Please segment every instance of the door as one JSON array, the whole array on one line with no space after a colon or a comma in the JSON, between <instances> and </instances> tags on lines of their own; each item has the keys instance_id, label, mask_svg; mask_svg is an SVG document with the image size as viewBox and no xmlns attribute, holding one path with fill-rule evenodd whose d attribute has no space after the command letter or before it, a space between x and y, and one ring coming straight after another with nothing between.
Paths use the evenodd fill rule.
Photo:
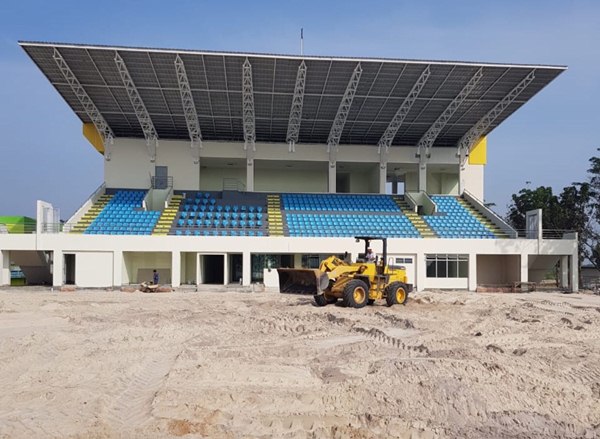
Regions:
<instances>
[{"instance_id":1,"label":"door","mask_svg":"<svg viewBox=\"0 0 600 439\"><path fill-rule=\"evenodd\" d=\"M168 185L168 167L166 166L155 166L155 189L167 189Z\"/></svg>"}]
</instances>

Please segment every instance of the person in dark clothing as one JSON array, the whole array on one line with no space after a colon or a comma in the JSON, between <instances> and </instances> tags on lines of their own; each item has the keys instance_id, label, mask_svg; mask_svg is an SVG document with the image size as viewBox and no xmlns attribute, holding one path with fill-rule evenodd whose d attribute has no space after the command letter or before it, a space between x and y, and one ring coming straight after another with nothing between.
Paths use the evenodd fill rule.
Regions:
<instances>
[{"instance_id":1,"label":"person in dark clothing","mask_svg":"<svg viewBox=\"0 0 600 439\"><path fill-rule=\"evenodd\" d=\"M159 274L155 268L153 271L153 282L154 284L158 284L159 282Z\"/></svg>"}]
</instances>

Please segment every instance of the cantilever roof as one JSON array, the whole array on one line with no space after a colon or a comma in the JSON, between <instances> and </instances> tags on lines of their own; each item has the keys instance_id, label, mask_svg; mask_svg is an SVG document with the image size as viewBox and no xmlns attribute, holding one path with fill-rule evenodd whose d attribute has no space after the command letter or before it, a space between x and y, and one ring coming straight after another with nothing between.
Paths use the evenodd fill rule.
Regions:
<instances>
[{"instance_id":1,"label":"cantilever roof","mask_svg":"<svg viewBox=\"0 0 600 439\"><path fill-rule=\"evenodd\" d=\"M115 51L122 57L160 138L167 139L189 139L189 135L176 74L175 59L178 53L186 66L203 140L244 141L242 117L242 66L246 59L252 64L256 141L285 142L298 68L304 59L307 68L305 91L298 143L326 143L340 103L356 65L361 62L362 74L339 143L376 145L405 98L425 68L430 65L431 75L397 132L393 145L415 145L477 71L482 67L483 77L446 124L436 139L434 146L455 146L459 139L534 69L535 78L495 120L484 134L492 130L567 68L562 66L477 63L468 62L302 56L138 48L32 42L19 42L23 48L83 122L91 122L82 105L65 79L53 58L54 48L58 50L117 137L143 137L143 132L115 63Z\"/></svg>"}]
</instances>

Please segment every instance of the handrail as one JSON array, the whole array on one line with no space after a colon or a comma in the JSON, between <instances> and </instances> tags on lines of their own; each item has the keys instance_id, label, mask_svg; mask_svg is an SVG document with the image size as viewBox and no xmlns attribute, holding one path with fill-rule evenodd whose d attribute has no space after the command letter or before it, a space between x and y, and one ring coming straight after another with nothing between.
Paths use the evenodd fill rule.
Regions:
<instances>
[{"instance_id":1,"label":"handrail","mask_svg":"<svg viewBox=\"0 0 600 439\"><path fill-rule=\"evenodd\" d=\"M485 206L484 203L475 196L468 191L464 189L463 194L464 198L474 205L479 211L484 213L491 221L505 233L510 237L514 238L518 237L517 231L513 228L503 219L491 209Z\"/></svg>"},{"instance_id":2,"label":"handrail","mask_svg":"<svg viewBox=\"0 0 600 439\"><path fill-rule=\"evenodd\" d=\"M223 178L223 190L238 191L244 191L245 189L245 185L239 179L231 178Z\"/></svg>"},{"instance_id":3,"label":"handrail","mask_svg":"<svg viewBox=\"0 0 600 439\"><path fill-rule=\"evenodd\" d=\"M575 231L566 229L542 229L542 239L577 239L577 234ZM538 239L536 238L528 238L530 231L523 229L513 229L519 238Z\"/></svg>"},{"instance_id":4,"label":"handrail","mask_svg":"<svg viewBox=\"0 0 600 439\"><path fill-rule=\"evenodd\" d=\"M70 224L74 222L78 222L79 220L85 213L90 206L88 206L88 203L94 204L101 195L105 192L106 188L106 183L104 182L90 195L86 199L73 214L65 224Z\"/></svg>"},{"instance_id":5,"label":"handrail","mask_svg":"<svg viewBox=\"0 0 600 439\"><path fill-rule=\"evenodd\" d=\"M173 176L161 177L151 176L151 188L154 189L167 189L165 188L173 187ZM156 187L159 186L161 187Z\"/></svg>"}]
</instances>

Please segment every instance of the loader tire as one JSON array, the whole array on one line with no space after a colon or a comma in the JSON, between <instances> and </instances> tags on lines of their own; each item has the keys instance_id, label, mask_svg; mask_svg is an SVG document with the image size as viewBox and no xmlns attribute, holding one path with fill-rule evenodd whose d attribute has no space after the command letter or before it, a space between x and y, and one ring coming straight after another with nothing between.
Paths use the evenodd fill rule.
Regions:
<instances>
[{"instance_id":1,"label":"loader tire","mask_svg":"<svg viewBox=\"0 0 600 439\"><path fill-rule=\"evenodd\" d=\"M347 283L344 289L343 294L343 304L348 307L361 308L367 305L369 293L369 290L366 283L358 279L354 279Z\"/></svg>"},{"instance_id":2,"label":"loader tire","mask_svg":"<svg viewBox=\"0 0 600 439\"><path fill-rule=\"evenodd\" d=\"M386 287L386 302L389 307L396 304L405 304L408 297L407 287L401 282L393 282Z\"/></svg>"},{"instance_id":3,"label":"loader tire","mask_svg":"<svg viewBox=\"0 0 600 439\"><path fill-rule=\"evenodd\" d=\"M314 299L316 304L319 306L324 306L330 304L334 304L338 301L336 297L328 297L324 294L320 294L322 295L314 295Z\"/></svg>"}]
</instances>

